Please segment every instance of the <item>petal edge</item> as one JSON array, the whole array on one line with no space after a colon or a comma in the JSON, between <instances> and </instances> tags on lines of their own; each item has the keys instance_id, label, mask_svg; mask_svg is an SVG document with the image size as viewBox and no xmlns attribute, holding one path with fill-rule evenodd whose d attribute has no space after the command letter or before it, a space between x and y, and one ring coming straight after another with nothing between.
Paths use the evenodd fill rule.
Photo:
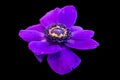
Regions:
<instances>
[{"instance_id":1,"label":"petal edge","mask_svg":"<svg viewBox=\"0 0 120 80\"><path fill-rule=\"evenodd\" d=\"M65 45L71 48L73 48L81 50L88 50L97 48L99 45L100 44L96 41L92 39L87 39L89 40L69 40Z\"/></svg>"},{"instance_id":2,"label":"petal edge","mask_svg":"<svg viewBox=\"0 0 120 80\"><path fill-rule=\"evenodd\" d=\"M66 74L72 71L73 69L77 68L77 67L81 62L81 60L77 55L67 48L64 48L61 53L59 53L48 55L47 62L48 60L48 63L53 71L61 75L62 75Z\"/></svg>"}]
</instances>

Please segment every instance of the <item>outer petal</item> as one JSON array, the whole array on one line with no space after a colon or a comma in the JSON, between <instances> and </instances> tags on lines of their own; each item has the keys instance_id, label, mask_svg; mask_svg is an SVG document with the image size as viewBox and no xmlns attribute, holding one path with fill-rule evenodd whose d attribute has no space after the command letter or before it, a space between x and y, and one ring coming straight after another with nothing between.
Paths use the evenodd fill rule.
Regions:
<instances>
[{"instance_id":1,"label":"outer petal","mask_svg":"<svg viewBox=\"0 0 120 80\"><path fill-rule=\"evenodd\" d=\"M26 30L36 30L42 32L44 31L44 27L40 24L36 24L36 25L29 26Z\"/></svg>"},{"instance_id":2,"label":"outer petal","mask_svg":"<svg viewBox=\"0 0 120 80\"><path fill-rule=\"evenodd\" d=\"M29 43L29 46L28 46L31 51L36 55L46 54L50 54L55 53L61 50L60 46L59 45L51 44L45 41L33 41Z\"/></svg>"},{"instance_id":3,"label":"outer petal","mask_svg":"<svg viewBox=\"0 0 120 80\"><path fill-rule=\"evenodd\" d=\"M94 49L98 47L99 45L99 43L92 39L89 39L85 40L69 40L66 44L66 46L77 49L81 50L85 50Z\"/></svg>"},{"instance_id":4,"label":"outer petal","mask_svg":"<svg viewBox=\"0 0 120 80\"><path fill-rule=\"evenodd\" d=\"M68 28L73 26L75 24L77 17L77 12L74 6L66 6L62 8L59 14L58 18L58 22L66 25Z\"/></svg>"},{"instance_id":5,"label":"outer petal","mask_svg":"<svg viewBox=\"0 0 120 80\"><path fill-rule=\"evenodd\" d=\"M83 30L83 28L79 26L73 26L70 28L71 32L74 32Z\"/></svg>"},{"instance_id":6,"label":"outer petal","mask_svg":"<svg viewBox=\"0 0 120 80\"><path fill-rule=\"evenodd\" d=\"M49 55L48 56L47 60L48 62L48 63L54 72L58 73L58 74L62 75L66 74L70 72L74 69L81 63L81 59L70 50L68 48L64 48L62 51L62 52Z\"/></svg>"},{"instance_id":7,"label":"outer petal","mask_svg":"<svg viewBox=\"0 0 120 80\"><path fill-rule=\"evenodd\" d=\"M45 56L45 55L35 55L36 58L41 64L43 60Z\"/></svg>"},{"instance_id":8,"label":"outer petal","mask_svg":"<svg viewBox=\"0 0 120 80\"><path fill-rule=\"evenodd\" d=\"M24 41L29 42L34 41L38 41L42 39L44 35L43 33L33 30L20 30L19 35Z\"/></svg>"},{"instance_id":9,"label":"outer petal","mask_svg":"<svg viewBox=\"0 0 120 80\"><path fill-rule=\"evenodd\" d=\"M57 23L58 14L60 10L60 8L55 8L55 9L50 11L43 16L40 20L40 23L44 25L46 27L47 27L52 24Z\"/></svg>"},{"instance_id":10,"label":"outer petal","mask_svg":"<svg viewBox=\"0 0 120 80\"><path fill-rule=\"evenodd\" d=\"M72 38L75 39L89 39L94 36L94 31L90 30L82 30L80 31L76 31L72 33Z\"/></svg>"}]
</instances>

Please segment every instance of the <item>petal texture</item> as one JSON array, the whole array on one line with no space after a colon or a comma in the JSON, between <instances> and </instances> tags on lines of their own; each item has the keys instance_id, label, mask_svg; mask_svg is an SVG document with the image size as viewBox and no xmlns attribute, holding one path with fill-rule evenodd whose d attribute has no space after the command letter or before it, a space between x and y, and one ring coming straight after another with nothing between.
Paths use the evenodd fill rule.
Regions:
<instances>
[{"instance_id":1,"label":"petal texture","mask_svg":"<svg viewBox=\"0 0 120 80\"><path fill-rule=\"evenodd\" d=\"M44 27L47 27L51 25L52 24L58 23L57 22L58 14L60 10L60 8L55 8L55 9L50 11L43 16L40 20L40 23L44 25Z\"/></svg>"},{"instance_id":2,"label":"petal texture","mask_svg":"<svg viewBox=\"0 0 120 80\"><path fill-rule=\"evenodd\" d=\"M41 40L44 36L44 34L35 30L20 30L19 35L24 41L29 42L33 41L37 41Z\"/></svg>"},{"instance_id":3,"label":"petal texture","mask_svg":"<svg viewBox=\"0 0 120 80\"><path fill-rule=\"evenodd\" d=\"M26 30L36 30L42 32L44 31L44 27L40 24L36 24L36 25L29 26Z\"/></svg>"},{"instance_id":4,"label":"petal texture","mask_svg":"<svg viewBox=\"0 0 120 80\"><path fill-rule=\"evenodd\" d=\"M83 28L79 26L73 26L70 28L71 32L74 32L83 30Z\"/></svg>"},{"instance_id":5,"label":"petal texture","mask_svg":"<svg viewBox=\"0 0 120 80\"><path fill-rule=\"evenodd\" d=\"M58 73L58 74L62 75L66 74L70 72L74 69L81 63L81 59L70 50L67 48L63 48L62 52L57 53L48 55L47 62L48 60L48 63L54 72Z\"/></svg>"},{"instance_id":6,"label":"petal texture","mask_svg":"<svg viewBox=\"0 0 120 80\"><path fill-rule=\"evenodd\" d=\"M90 30L82 30L80 31L76 31L72 33L72 38L75 39L81 39L79 40L85 39L89 39L93 37L94 35L94 31Z\"/></svg>"},{"instance_id":7,"label":"petal texture","mask_svg":"<svg viewBox=\"0 0 120 80\"><path fill-rule=\"evenodd\" d=\"M66 43L66 47L67 46L71 48L79 49L80 50L85 50L94 49L98 47L99 45L99 43L92 39L89 39L85 40L70 40Z\"/></svg>"},{"instance_id":8,"label":"petal texture","mask_svg":"<svg viewBox=\"0 0 120 80\"><path fill-rule=\"evenodd\" d=\"M58 52L62 49L61 48L59 45L51 44L46 41L33 41L29 43L29 46L28 46L31 51L36 55L46 54L50 54Z\"/></svg>"},{"instance_id":9,"label":"petal texture","mask_svg":"<svg viewBox=\"0 0 120 80\"><path fill-rule=\"evenodd\" d=\"M77 17L77 12L74 6L66 6L62 8L59 14L58 18L58 22L66 25L66 27L70 28L71 27L75 24Z\"/></svg>"}]
</instances>

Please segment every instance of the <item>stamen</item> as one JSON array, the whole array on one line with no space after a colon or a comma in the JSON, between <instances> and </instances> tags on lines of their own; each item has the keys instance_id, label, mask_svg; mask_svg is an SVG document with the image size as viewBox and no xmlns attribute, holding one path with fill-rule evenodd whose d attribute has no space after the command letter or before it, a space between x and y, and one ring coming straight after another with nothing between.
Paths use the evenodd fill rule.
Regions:
<instances>
[{"instance_id":1,"label":"stamen","mask_svg":"<svg viewBox=\"0 0 120 80\"><path fill-rule=\"evenodd\" d=\"M71 34L70 30L65 27L64 25L60 24L56 24L49 27L49 28L45 30L45 32L47 39L53 42L58 42L59 43L64 42L69 39L70 39L71 35Z\"/></svg>"}]
</instances>

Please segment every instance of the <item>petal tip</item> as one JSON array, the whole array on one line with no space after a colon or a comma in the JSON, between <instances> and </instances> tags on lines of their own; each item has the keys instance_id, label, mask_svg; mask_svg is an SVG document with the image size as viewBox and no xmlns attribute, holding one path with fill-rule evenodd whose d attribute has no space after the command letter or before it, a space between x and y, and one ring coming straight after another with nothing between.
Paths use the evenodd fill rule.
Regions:
<instances>
[{"instance_id":1,"label":"petal tip","mask_svg":"<svg viewBox=\"0 0 120 80\"><path fill-rule=\"evenodd\" d=\"M100 46L100 42L99 44L96 40L96 47Z\"/></svg>"},{"instance_id":2,"label":"petal tip","mask_svg":"<svg viewBox=\"0 0 120 80\"><path fill-rule=\"evenodd\" d=\"M18 34L22 39L23 34L21 34L25 31L24 30L20 30Z\"/></svg>"},{"instance_id":3,"label":"petal tip","mask_svg":"<svg viewBox=\"0 0 120 80\"><path fill-rule=\"evenodd\" d=\"M31 45L33 42L33 41L28 44L28 48L31 49Z\"/></svg>"},{"instance_id":4,"label":"petal tip","mask_svg":"<svg viewBox=\"0 0 120 80\"><path fill-rule=\"evenodd\" d=\"M68 5L63 7L70 7L75 8L75 6L73 5Z\"/></svg>"}]
</instances>

